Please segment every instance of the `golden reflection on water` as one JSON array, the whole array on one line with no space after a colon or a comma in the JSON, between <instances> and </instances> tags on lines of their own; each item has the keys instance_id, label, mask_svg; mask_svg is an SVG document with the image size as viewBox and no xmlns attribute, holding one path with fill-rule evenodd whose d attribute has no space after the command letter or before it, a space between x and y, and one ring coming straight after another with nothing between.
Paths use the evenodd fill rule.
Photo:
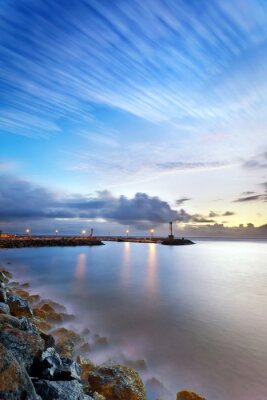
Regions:
<instances>
[{"instance_id":1,"label":"golden reflection on water","mask_svg":"<svg viewBox=\"0 0 267 400\"><path fill-rule=\"evenodd\" d=\"M149 296L149 298L154 298L157 293L158 289L158 285L157 266L157 247L158 245L154 243L149 243L148 246L148 250L147 269L147 273L146 290Z\"/></svg>"},{"instance_id":2,"label":"golden reflection on water","mask_svg":"<svg viewBox=\"0 0 267 400\"><path fill-rule=\"evenodd\" d=\"M86 271L86 263L87 255L84 253L80 253L77 258L77 261L75 271L75 276L76 280L81 280L85 277Z\"/></svg>"},{"instance_id":3,"label":"golden reflection on water","mask_svg":"<svg viewBox=\"0 0 267 400\"><path fill-rule=\"evenodd\" d=\"M123 256L122 269L121 278L123 287L128 287L130 278L131 261L130 259L131 255L130 250L130 243L128 242L124 242Z\"/></svg>"}]
</instances>

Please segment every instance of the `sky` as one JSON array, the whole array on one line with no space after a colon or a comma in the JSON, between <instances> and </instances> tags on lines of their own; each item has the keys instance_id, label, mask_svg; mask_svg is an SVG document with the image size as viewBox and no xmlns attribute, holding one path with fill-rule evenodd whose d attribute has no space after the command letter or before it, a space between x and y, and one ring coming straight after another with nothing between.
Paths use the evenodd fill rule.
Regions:
<instances>
[{"instance_id":1,"label":"sky","mask_svg":"<svg viewBox=\"0 0 267 400\"><path fill-rule=\"evenodd\" d=\"M124 234L126 229L133 235L147 235L151 227L160 235L168 233L168 221L174 221L175 235L208 236L267 237L267 0L38 0L0 0L0 230L21 233L28 227L35 233L50 233L57 229L66 234L77 234L83 229L94 227L96 234Z\"/></svg>"}]
</instances>

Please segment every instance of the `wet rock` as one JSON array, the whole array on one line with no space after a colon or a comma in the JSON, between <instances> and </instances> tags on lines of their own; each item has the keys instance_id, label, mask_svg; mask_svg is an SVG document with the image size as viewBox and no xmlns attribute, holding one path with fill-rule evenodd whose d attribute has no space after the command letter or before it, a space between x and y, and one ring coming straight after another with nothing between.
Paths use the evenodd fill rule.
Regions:
<instances>
[{"instance_id":1,"label":"wet rock","mask_svg":"<svg viewBox=\"0 0 267 400\"><path fill-rule=\"evenodd\" d=\"M66 312L66 310L65 306L62 305L56 302L49 299L44 299L40 301L38 305L40 306L38 307L40 307L45 304L47 304L51 305L54 309L55 311L60 312Z\"/></svg>"},{"instance_id":2,"label":"wet rock","mask_svg":"<svg viewBox=\"0 0 267 400\"><path fill-rule=\"evenodd\" d=\"M29 306L28 302L25 300L16 295L9 295L7 301L8 306L9 304L11 314L17 316L19 316L32 317L33 315L31 308Z\"/></svg>"},{"instance_id":3,"label":"wet rock","mask_svg":"<svg viewBox=\"0 0 267 400\"><path fill-rule=\"evenodd\" d=\"M49 332L52 328L52 324L49 322L41 318L35 317L34 317L30 319L38 329L43 332Z\"/></svg>"},{"instance_id":4,"label":"wet rock","mask_svg":"<svg viewBox=\"0 0 267 400\"><path fill-rule=\"evenodd\" d=\"M97 392L105 397L109 399L116 400L145 400L146 398L144 386L137 372L129 368L124 367L120 366L102 366L93 368L89 373L88 380L90 389Z\"/></svg>"},{"instance_id":5,"label":"wet rock","mask_svg":"<svg viewBox=\"0 0 267 400\"><path fill-rule=\"evenodd\" d=\"M193 392L186 391L182 391L177 393L177 400L206 400L206 399Z\"/></svg>"},{"instance_id":6,"label":"wet rock","mask_svg":"<svg viewBox=\"0 0 267 400\"><path fill-rule=\"evenodd\" d=\"M10 314L10 310L8 305L2 302L0 302L0 314Z\"/></svg>"},{"instance_id":7,"label":"wet rock","mask_svg":"<svg viewBox=\"0 0 267 400\"><path fill-rule=\"evenodd\" d=\"M39 335L39 331L35 324L27 318L25 317L21 317L19 318L20 324L20 329L26 331L34 333L38 335Z\"/></svg>"},{"instance_id":8,"label":"wet rock","mask_svg":"<svg viewBox=\"0 0 267 400\"><path fill-rule=\"evenodd\" d=\"M29 288L30 286L28 282L26 282L22 284L19 286L22 288Z\"/></svg>"},{"instance_id":9,"label":"wet rock","mask_svg":"<svg viewBox=\"0 0 267 400\"><path fill-rule=\"evenodd\" d=\"M0 342L13 353L13 355L20 363L24 364L26 369L29 370L32 364L34 359L40 351L43 351L44 347L44 342L42 338L37 334L32 332L24 331L3 323L1 324L0 337Z\"/></svg>"},{"instance_id":10,"label":"wet rock","mask_svg":"<svg viewBox=\"0 0 267 400\"><path fill-rule=\"evenodd\" d=\"M80 355L77 358L77 362L81 367L82 368L81 379L83 383L87 383L88 381L89 372L94 370L96 368L95 364L88 358Z\"/></svg>"},{"instance_id":11,"label":"wet rock","mask_svg":"<svg viewBox=\"0 0 267 400\"><path fill-rule=\"evenodd\" d=\"M43 340L44 340L45 344L45 349L50 348L55 346L55 340L53 336L49 334L43 333L45 332L40 332L40 335Z\"/></svg>"},{"instance_id":12,"label":"wet rock","mask_svg":"<svg viewBox=\"0 0 267 400\"><path fill-rule=\"evenodd\" d=\"M27 291L20 289L16 289L12 291L14 292L13 293L25 300L28 300L29 296L29 293Z\"/></svg>"},{"instance_id":13,"label":"wet rock","mask_svg":"<svg viewBox=\"0 0 267 400\"><path fill-rule=\"evenodd\" d=\"M40 308L40 310L42 310L48 313L55 312L55 310L50 304L46 303L44 303Z\"/></svg>"},{"instance_id":14,"label":"wet rock","mask_svg":"<svg viewBox=\"0 0 267 400\"><path fill-rule=\"evenodd\" d=\"M61 357L72 358L74 358L73 357L75 353L75 347L74 343L67 338L63 337L58 339L57 339L55 348L57 350Z\"/></svg>"},{"instance_id":15,"label":"wet rock","mask_svg":"<svg viewBox=\"0 0 267 400\"><path fill-rule=\"evenodd\" d=\"M94 400L107 400L105 397L96 392L94 392L92 396Z\"/></svg>"},{"instance_id":16,"label":"wet rock","mask_svg":"<svg viewBox=\"0 0 267 400\"><path fill-rule=\"evenodd\" d=\"M52 380L81 380L81 368L78 363L69 359L65 358L61 359L57 351L53 348L48 348L35 358L33 366L31 371L33 376L45 379Z\"/></svg>"},{"instance_id":17,"label":"wet rock","mask_svg":"<svg viewBox=\"0 0 267 400\"><path fill-rule=\"evenodd\" d=\"M32 311L34 316L42 319L46 319L47 317L47 313L45 311L38 308L33 308Z\"/></svg>"},{"instance_id":18,"label":"wet rock","mask_svg":"<svg viewBox=\"0 0 267 400\"><path fill-rule=\"evenodd\" d=\"M74 331L64 328L64 326L53 331L52 333L55 338L59 338L64 337L67 339L71 340L74 344L78 344L78 343L82 342L82 337Z\"/></svg>"},{"instance_id":19,"label":"wet rock","mask_svg":"<svg viewBox=\"0 0 267 400\"><path fill-rule=\"evenodd\" d=\"M95 335L94 334L94 339L96 347L97 346L107 346L108 342L107 338L103 336Z\"/></svg>"},{"instance_id":20,"label":"wet rock","mask_svg":"<svg viewBox=\"0 0 267 400\"><path fill-rule=\"evenodd\" d=\"M61 367L56 370L54 375L56 379L61 380L81 380L81 374L82 370L79 364L76 362L72 360L66 358L62 358L62 363Z\"/></svg>"},{"instance_id":21,"label":"wet rock","mask_svg":"<svg viewBox=\"0 0 267 400\"><path fill-rule=\"evenodd\" d=\"M32 376L51 380L54 379L54 375L56 370L61 368L62 367L62 363L61 359L59 355L54 348L48 348L40 354L38 354L35 358L31 371Z\"/></svg>"},{"instance_id":22,"label":"wet rock","mask_svg":"<svg viewBox=\"0 0 267 400\"><path fill-rule=\"evenodd\" d=\"M36 393L31 381L23 365L18 363L18 362L14 357L11 351L10 351L1 344L0 345L0 399L7 400L39 400L40 398Z\"/></svg>"},{"instance_id":23,"label":"wet rock","mask_svg":"<svg viewBox=\"0 0 267 400\"><path fill-rule=\"evenodd\" d=\"M63 400L93 400L93 398L83 393L83 389L81 384L76 381L50 381L46 380L34 379L33 382L36 392L41 396L42 400L54 400L58 399Z\"/></svg>"},{"instance_id":24,"label":"wet rock","mask_svg":"<svg viewBox=\"0 0 267 400\"><path fill-rule=\"evenodd\" d=\"M17 318L8 314L0 314L0 326L2 330L2 326L8 325L17 329L21 329L21 323L19 319L20 318Z\"/></svg>"}]
</instances>

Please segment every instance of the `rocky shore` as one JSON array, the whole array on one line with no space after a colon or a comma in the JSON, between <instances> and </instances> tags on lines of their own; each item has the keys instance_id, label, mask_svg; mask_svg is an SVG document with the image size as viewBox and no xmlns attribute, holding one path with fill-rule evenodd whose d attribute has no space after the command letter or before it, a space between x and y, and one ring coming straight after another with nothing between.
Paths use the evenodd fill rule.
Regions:
<instances>
[{"instance_id":1,"label":"rocky shore","mask_svg":"<svg viewBox=\"0 0 267 400\"><path fill-rule=\"evenodd\" d=\"M17 237L0 238L0 248L12 248L35 247L44 247L61 246L59 247L68 246L93 246L104 245L104 243L96 238L84 237L53 237L45 236L47 237L29 236L22 237L20 236L15 236Z\"/></svg>"},{"instance_id":2,"label":"rocky shore","mask_svg":"<svg viewBox=\"0 0 267 400\"><path fill-rule=\"evenodd\" d=\"M86 332L82 335L64 327L64 322L71 321L74 317L66 312L65 308L61 305L49 300L42 300L38 294L32 295L27 291L28 283L20 284L12 280L11 273L0 267L0 400L52 400L56 399L67 400L145 400L146 396L144 384L135 370L121 365L96 365L88 358L80 354L90 351L90 344L84 339ZM177 394L177 400L206 400L193 392L183 391Z\"/></svg>"}]
</instances>

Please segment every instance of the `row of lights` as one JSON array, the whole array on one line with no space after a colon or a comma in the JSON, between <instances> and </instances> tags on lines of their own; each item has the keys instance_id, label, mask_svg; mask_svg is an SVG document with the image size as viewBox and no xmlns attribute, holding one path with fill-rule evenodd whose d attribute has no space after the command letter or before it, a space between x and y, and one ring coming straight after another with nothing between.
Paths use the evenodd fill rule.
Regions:
<instances>
[{"instance_id":1,"label":"row of lights","mask_svg":"<svg viewBox=\"0 0 267 400\"><path fill-rule=\"evenodd\" d=\"M154 228L150 229L151 240L154 236L154 229L152 229ZM28 227L25 231L27 235L30 235L31 230ZM85 230L83 230L81 231L82 235L85 235L87 231ZM128 239L129 232L128 228L126 231L126 235ZM60 232L57 230L55 230L55 233L56 235Z\"/></svg>"}]
</instances>

